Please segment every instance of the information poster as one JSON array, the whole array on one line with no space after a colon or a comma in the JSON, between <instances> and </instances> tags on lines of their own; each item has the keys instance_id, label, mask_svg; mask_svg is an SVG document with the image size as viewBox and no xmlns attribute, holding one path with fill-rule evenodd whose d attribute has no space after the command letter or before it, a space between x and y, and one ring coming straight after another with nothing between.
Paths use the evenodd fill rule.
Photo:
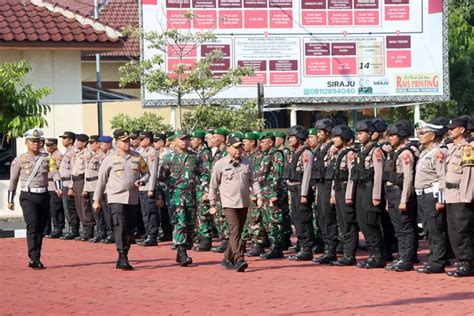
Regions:
<instances>
[{"instance_id":1,"label":"information poster","mask_svg":"<svg viewBox=\"0 0 474 316\"><path fill-rule=\"evenodd\" d=\"M217 41L203 44L190 52L183 61L191 67L200 58L217 49L223 52L224 58L211 66L217 78L233 67L248 66L255 68L255 76L244 78L242 84L219 93L210 101L214 103L238 104L255 97L257 82L263 82L265 89L265 100L266 104L313 103L351 103L443 101L449 99L447 43L447 4L442 0L142 0L142 24L144 31L158 31L171 28L187 32L199 32L211 29L218 37ZM172 98L142 88L144 105L166 105L174 103ZM179 61L171 46L164 56L163 67L171 74ZM158 52L149 49L144 41L142 58L149 58ZM199 103L198 96L191 94L184 97L183 102L190 104ZM191 11L194 17L191 21L183 15Z\"/></svg>"}]
</instances>

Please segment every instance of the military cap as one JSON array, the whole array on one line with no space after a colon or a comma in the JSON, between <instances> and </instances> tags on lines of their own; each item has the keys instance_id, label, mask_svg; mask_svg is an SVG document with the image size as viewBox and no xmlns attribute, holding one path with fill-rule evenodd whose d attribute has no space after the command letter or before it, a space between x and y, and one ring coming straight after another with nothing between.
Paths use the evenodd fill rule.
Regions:
<instances>
[{"instance_id":1,"label":"military cap","mask_svg":"<svg viewBox=\"0 0 474 316\"><path fill-rule=\"evenodd\" d=\"M317 129L315 128L309 128L308 131L308 135L317 135Z\"/></svg>"},{"instance_id":2,"label":"military cap","mask_svg":"<svg viewBox=\"0 0 474 316\"><path fill-rule=\"evenodd\" d=\"M139 138L140 134L143 131L140 129L135 129L137 130L133 130L129 137L132 139L134 139Z\"/></svg>"},{"instance_id":3,"label":"military cap","mask_svg":"<svg viewBox=\"0 0 474 316\"><path fill-rule=\"evenodd\" d=\"M140 139L149 138L151 140L153 140L153 132L149 131L141 131L139 137Z\"/></svg>"},{"instance_id":4,"label":"military cap","mask_svg":"<svg viewBox=\"0 0 474 316\"><path fill-rule=\"evenodd\" d=\"M124 141L130 138L130 135L128 131L125 131L121 129L116 129L113 134L115 139Z\"/></svg>"},{"instance_id":5,"label":"military cap","mask_svg":"<svg viewBox=\"0 0 474 316\"><path fill-rule=\"evenodd\" d=\"M290 138L290 136L294 136L298 138L299 139L303 140L307 139L308 135L307 132L303 126L299 125L296 125L289 128L287 134Z\"/></svg>"},{"instance_id":6,"label":"military cap","mask_svg":"<svg viewBox=\"0 0 474 316\"><path fill-rule=\"evenodd\" d=\"M206 133L205 131L201 130L196 130L192 133L191 138L199 138L203 140L205 139Z\"/></svg>"},{"instance_id":7,"label":"military cap","mask_svg":"<svg viewBox=\"0 0 474 316\"><path fill-rule=\"evenodd\" d=\"M358 122L357 123L355 129L358 132L364 131L367 132L375 132L375 127L373 123L370 119L365 119Z\"/></svg>"},{"instance_id":8,"label":"military cap","mask_svg":"<svg viewBox=\"0 0 474 316\"><path fill-rule=\"evenodd\" d=\"M373 122L375 131L381 133L385 132L386 128L387 130L388 123L383 120L379 118L373 118L372 121Z\"/></svg>"},{"instance_id":9,"label":"military cap","mask_svg":"<svg viewBox=\"0 0 474 316\"><path fill-rule=\"evenodd\" d=\"M388 135L397 135L400 137L408 137L410 133L410 127L405 123L401 121L397 122L389 124L386 131Z\"/></svg>"},{"instance_id":10,"label":"military cap","mask_svg":"<svg viewBox=\"0 0 474 316\"><path fill-rule=\"evenodd\" d=\"M219 128L217 129L212 133L214 134L223 135L221 136L227 137L229 135L229 131L227 129L223 128Z\"/></svg>"},{"instance_id":11,"label":"military cap","mask_svg":"<svg viewBox=\"0 0 474 316\"><path fill-rule=\"evenodd\" d=\"M174 136L177 138L182 139L189 138L189 135L183 131L181 130L177 130L176 132L175 130Z\"/></svg>"},{"instance_id":12,"label":"military cap","mask_svg":"<svg viewBox=\"0 0 474 316\"><path fill-rule=\"evenodd\" d=\"M281 131L277 131L275 132L274 133L275 137L286 138L286 133L285 133Z\"/></svg>"},{"instance_id":13,"label":"military cap","mask_svg":"<svg viewBox=\"0 0 474 316\"><path fill-rule=\"evenodd\" d=\"M58 143L58 139L56 138L46 138L45 143L46 146L55 145L59 144Z\"/></svg>"},{"instance_id":14,"label":"military cap","mask_svg":"<svg viewBox=\"0 0 474 316\"><path fill-rule=\"evenodd\" d=\"M237 148L241 146L242 146L242 137L239 136L242 136L236 133L231 133L233 134L230 134L227 140L227 145L230 146Z\"/></svg>"},{"instance_id":15,"label":"military cap","mask_svg":"<svg viewBox=\"0 0 474 316\"><path fill-rule=\"evenodd\" d=\"M98 142L99 140L99 136L97 135L91 135L88 140L89 144L90 143Z\"/></svg>"},{"instance_id":16,"label":"military cap","mask_svg":"<svg viewBox=\"0 0 474 316\"><path fill-rule=\"evenodd\" d=\"M85 134L77 134L76 137L77 140L83 142L87 142L89 140L89 136Z\"/></svg>"},{"instance_id":17,"label":"military cap","mask_svg":"<svg viewBox=\"0 0 474 316\"><path fill-rule=\"evenodd\" d=\"M332 137L338 136L342 138L343 140L348 141L354 138L354 136L353 132L347 125L343 124L339 125L338 125L333 128L331 134Z\"/></svg>"},{"instance_id":18,"label":"military cap","mask_svg":"<svg viewBox=\"0 0 474 316\"><path fill-rule=\"evenodd\" d=\"M322 130L328 132L329 134L334 126L334 122L332 119L328 118L318 120L314 125L314 129L315 128L318 130Z\"/></svg>"},{"instance_id":19,"label":"military cap","mask_svg":"<svg viewBox=\"0 0 474 316\"><path fill-rule=\"evenodd\" d=\"M33 128L24 133L23 137L30 140L42 140L43 138L44 133L43 132L41 129Z\"/></svg>"},{"instance_id":20,"label":"military cap","mask_svg":"<svg viewBox=\"0 0 474 316\"><path fill-rule=\"evenodd\" d=\"M156 132L155 134L154 132L154 136L153 141L156 142L160 140L166 141L166 137L167 138L165 133Z\"/></svg>"},{"instance_id":21,"label":"military cap","mask_svg":"<svg viewBox=\"0 0 474 316\"><path fill-rule=\"evenodd\" d=\"M263 139L268 139L275 140L275 134L272 132L264 132L261 138L260 137L261 141Z\"/></svg>"},{"instance_id":22,"label":"military cap","mask_svg":"<svg viewBox=\"0 0 474 316\"><path fill-rule=\"evenodd\" d=\"M100 136L98 139L99 142L107 143L111 143L113 140L114 139L110 136Z\"/></svg>"},{"instance_id":23,"label":"military cap","mask_svg":"<svg viewBox=\"0 0 474 316\"><path fill-rule=\"evenodd\" d=\"M245 134L244 132L243 139L252 140L254 141L259 139L258 134L254 132L246 132Z\"/></svg>"},{"instance_id":24,"label":"military cap","mask_svg":"<svg viewBox=\"0 0 474 316\"><path fill-rule=\"evenodd\" d=\"M465 117L461 116L459 117L453 118L446 127L449 129L453 129L458 127L462 127L467 128L468 123L469 123L467 119Z\"/></svg>"},{"instance_id":25,"label":"military cap","mask_svg":"<svg viewBox=\"0 0 474 316\"><path fill-rule=\"evenodd\" d=\"M76 139L76 134L74 132L66 131L62 134L64 135L59 136L59 138L66 138L74 140Z\"/></svg>"}]
</instances>

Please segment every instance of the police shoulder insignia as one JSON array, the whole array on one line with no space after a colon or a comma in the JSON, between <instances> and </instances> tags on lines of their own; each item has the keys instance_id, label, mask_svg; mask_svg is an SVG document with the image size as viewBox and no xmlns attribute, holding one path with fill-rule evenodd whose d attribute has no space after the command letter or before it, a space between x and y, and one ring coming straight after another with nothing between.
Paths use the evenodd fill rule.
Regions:
<instances>
[{"instance_id":1,"label":"police shoulder insignia","mask_svg":"<svg viewBox=\"0 0 474 316\"><path fill-rule=\"evenodd\" d=\"M383 154L381 149L380 148L376 148L375 151L375 157L376 157L378 161L380 161L382 157L382 153Z\"/></svg>"},{"instance_id":2,"label":"police shoulder insignia","mask_svg":"<svg viewBox=\"0 0 474 316\"><path fill-rule=\"evenodd\" d=\"M155 158L155 155L154 154L150 154L149 157L151 162L153 162Z\"/></svg>"},{"instance_id":3,"label":"police shoulder insignia","mask_svg":"<svg viewBox=\"0 0 474 316\"><path fill-rule=\"evenodd\" d=\"M411 162L411 158L409 154L407 153L409 152L405 152L402 156L403 160L404 160L405 164L409 164Z\"/></svg>"},{"instance_id":4,"label":"police shoulder insignia","mask_svg":"<svg viewBox=\"0 0 474 316\"><path fill-rule=\"evenodd\" d=\"M355 156L355 152L354 151L350 151L347 156L348 158L348 160L352 161L350 162L354 161Z\"/></svg>"},{"instance_id":5,"label":"police shoulder insignia","mask_svg":"<svg viewBox=\"0 0 474 316\"><path fill-rule=\"evenodd\" d=\"M444 153L441 151L440 151L436 154L436 158L439 162L443 162L444 160Z\"/></svg>"}]
</instances>

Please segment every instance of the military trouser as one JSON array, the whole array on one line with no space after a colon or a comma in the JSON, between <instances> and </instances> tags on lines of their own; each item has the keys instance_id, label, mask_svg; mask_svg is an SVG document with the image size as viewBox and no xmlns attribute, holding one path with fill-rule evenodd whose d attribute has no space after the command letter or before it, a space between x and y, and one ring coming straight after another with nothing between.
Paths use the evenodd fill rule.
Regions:
<instances>
[{"instance_id":1,"label":"military trouser","mask_svg":"<svg viewBox=\"0 0 474 316\"><path fill-rule=\"evenodd\" d=\"M104 211L101 210L99 213L93 211L93 214L94 220L96 224L96 231L95 235L98 236L104 237L106 234L106 224L104 216ZM92 207L93 200L92 200L94 193L95 192L87 192L89 197L87 200L89 204L89 207L93 208ZM100 203L101 205L101 209L103 206L102 201Z\"/></svg>"},{"instance_id":2,"label":"military trouser","mask_svg":"<svg viewBox=\"0 0 474 316\"><path fill-rule=\"evenodd\" d=\"M399 259L409 262L413 262L417 255L416 215L416 211L413 207L414 204L409 199L406 204L408 208L403 212L400 211L399 206L401 199L401 189L396 185L387 186L386 187L386 196L389 215L394 226L395 232L398 242L398 259Z\"/></svg>"},{"instance_id":3,"label":"military trouser","mask_svg":"<svg viewBox=\"0 0 474 316\"><path fill-rule=\"evenodd\" d=\"M330 204L331 191L332 181L324 181L317 184L317 196L318 216L319 226L321 230L322 236L323 241L325 246L325 249L331 253L335 254L338 243L338 233L336 211L333 205Z\"/></svg>"},{"instance_id":4,"label":"military trouser","mask_svg":"<svg viewBox=\"0 0 474 316\"><path fill-rule=\"evenodd\" d=\"M216 207L217 213L215 217L214 216L215 225L219 233L219 237L223 240L228 240L229 236L229 227L222 208L221 203L220 201L216 201Z\"/></svg>"},{"instance_id":5,"label":"military trouser","mask_svg":"<svg viewBox=\"0 0 474 316\"><path fill-rule=\"evenodd\" d=\"M68 188L64 186L62 200L66 218L68 223L69 229L73 232L79 232L79 218L76 210L74 198L69 197L68 192Z\"/></svg>"},{"instance_id":6,"label":"military trouser","mask_svg":"<svg viewBox=\"0 0 474 316\"><path fill-rule=\"evenodd\" d=\"M65 227L65 214L63 206L62 197L58 197L57 193L54 191L49 191L50 199L50 204L49 211L52 222L53 228L53 230L57 230L62 231Z\"/></svg>"},{"instance_id":7,"label":"military trouser","mask_svg":"<svg viewBox=\"0 0 474 316\"><path fill-rule=\"evenodd\" d=\"M74 199L77 212L78 216L83 227L94 227L95 223L93 215L93 211L88 197L86 198L82 196L82 194L84 187L84 179L78 179L74 181L73 185L74 193Z\"/></svg>"},{"instance_id":8,"label":"military trouser","mask_svg":"<svg viewBox=\"0 0 474 316\"><path fill-rule=\"evenodd\" d=\"M474 220L473 203L447 203L446 207L447 225L450 242L457 260L465 261L474 260Z\"/></svg>"},{"instance_id":9,"label":"military trouser","mask_svg":"<svg viewBox=\"0 0 474 316\"><path fill-rule=\"evenodd\" d=\"M26 223L28 252L28 255L31 260L39 260L41 256L41 251L43 238L43 234L46 224L49 205L49 200L50 196L47 192L38 194L36 193L21 192L19 199L23 212L23 216Z\"/></svg>"},{"instance_id":10,"label":"military trouser","mask_svg":"<svg viewBox=\"0 0 474 316\"><path fill-rule=\"evenodd\" d=\"M298 243L304 251L311 252L314 242L314 231L312 225L312 211L311 207L314 198L312 190L309 190L307 198L308 203L304 205L300 203L301 199L301 184L289 184L288 186L290 194L289 198L292 212L292 216L293 222L295 226L296 234L298 239Z\"/></svg>"},{"instance_id":11,"label":"military trouser","mask_svg":"<svg viewBox=\"0 0 474 316\"><path fill-rule=\"evenodd\" d=\"M205 202L201 199L205 193L205 191L201 189L196 190L197 208L197 234L196 234L199 238L210 239L212 238L212 222L213 218L209 211L210 207L209 202Z\"/></svg>"},{"instance_id":12,"label":"military trouser","mask_svg":"<svg viewBox=\"0 0 474 316\"><path fill-rule=\"evenodd\" d=\"M281 246L283 239L283 218L281 209L279 207L279 203L281 195L278 191L277 196L277 201L272 203L271 198L272 196L269 194L263 193L263 222L266 233L269 241L271 245Z\"/></svg>"},{"instance_id":13,"label":"military trouser","mask_svg":"<svg viewBox=\"0 0 474 316\"><path fill-rule=\"evenodd\" d=\"M159 213L158 209L156 205L156 199L152 197L151 199L148 195L148 191L139 191L140 201L140 207L142 218L144 224L145 230L147 237L152 238L158 238L159 228Z\"/></svg>"},{"instance_id":14,"label":"military trouser","mask_svg":"<svg viewBox=\"0 0 474 316\"><path fill-rule=\"evenodd\" d=\"M117 250L124 250L129 251L134 232L137 219L136 218L138 214L138 205L123 204L115 203L111 203L109 206L111 212L114 225L114 230L115 242Z\"/></svg>"},{"instance_id":15,"label":"military trouser","mask_svg":"<svg viewBox=\"0 0 474 316\"><path fill-rule=\"evenodd\" d=\"M360 183L356 185L356 211L357 221L364 236L369 253L370 256L377 252L381 255L383 255L383 251L382 246L383 244L381 226L381 212L383 212L382 205L376 206L372 205L373 195L373 182L368 182L364 183Z\"/></svg>"},{"instance_id":16,"label":"military trouser","mask_svg":"<svg viewBox=\"0 0 474 316\"><path fill-rule=\"evenodd\" d=\"M345 202L345 198L347 183L335 183L334 186L336 203L335 205L337 216L337 220L338 226L342 236L343 250L345 257L355 257L358 246L358 233L359 229L357 224L356 211L355 207L352 205L347 205Z\"/></svg>"},{"instance_id":17,"label":"military trouser","mask_svg":"<svg viewBox=\"0 0 474 316\"><path fill-rule=\"evenodd\" d=\"M169 206L172 217L171 221L174 227L173 236L173 243L178 246L183 245L191 245L193 236L193 222L192 224L193 215L192 215L196 208L195 205L195 200L189 197L190 192L184 191L177 191L177 190L171 193L170 204Z\"/></svg>"},{"instance_id":18,"label":"military trouser","mask_svg":"<svg viewBox=\"0 0 474 316\"><path fill-rule=\"evenodd\" d=\"M437 211L436 206L437 198L434 197L432 193L428 193L417 196L418 204L418 214L423 213L424 223L423 223L427 233L429 247L431 251L428 257L428 264L435 268L444 268L447 257L449 242L447 231L447 227L446 210Z\"/></svg>"},{"instance_id":19,"label":"military trouser","mask_svg":"<svg viewBox=\"0 0 474 316\"><path fill-rule=\"evenodd\" d=\"M267 238L267 236L264 224L264 206L260 207L257 206L255 201L251 201L248 213L247 212L247 217L242 239L246 241L251 240L253 244L265 245Z\"/></svg>"}]
</instances>

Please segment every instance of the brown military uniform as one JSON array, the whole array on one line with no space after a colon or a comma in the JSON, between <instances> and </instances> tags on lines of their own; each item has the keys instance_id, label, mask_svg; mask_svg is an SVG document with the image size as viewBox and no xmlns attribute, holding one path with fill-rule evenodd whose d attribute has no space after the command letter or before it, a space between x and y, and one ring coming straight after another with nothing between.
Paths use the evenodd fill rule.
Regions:
<instances>
[{"instance_id":1,"label":"brown military uniform","mask_svg":"<svg viewBox=\"0 0 474 316\"><path fill-rule=\"evenodd\" d=\"M59 171L63 184L64 188L62 197L63 207L65 211L66 218L68 222L70 231L75 235L77 235L79 230L79 219L76 208L74 198L70 198L68 195L68 188L70 187L71 179L73 157L75 153L75 149L72 145L64 154L60 164Z\"/></svg>"}]
</instances>

